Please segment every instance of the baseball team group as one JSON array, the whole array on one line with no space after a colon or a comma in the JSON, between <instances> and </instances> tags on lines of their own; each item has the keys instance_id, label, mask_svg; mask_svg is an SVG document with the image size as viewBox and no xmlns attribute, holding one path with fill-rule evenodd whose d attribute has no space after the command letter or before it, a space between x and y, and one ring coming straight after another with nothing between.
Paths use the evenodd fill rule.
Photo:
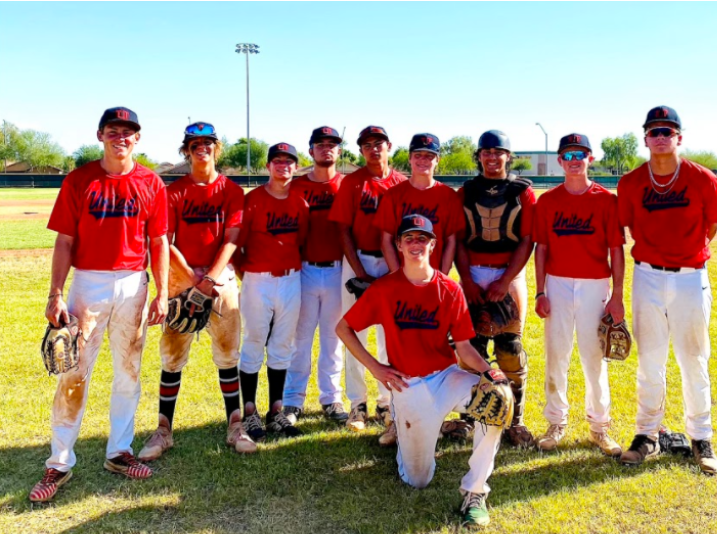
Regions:
<instances>
[{"instance_id":1,"label":"baseball team group","mask_svg":"<svg viewBox=\"0 0 717 534\"><path fill-rule=\"evenodd\" d=\"M378 381L375 415L384 428L379 445L396 447L399 477L410 486L423 489L434 477L436 444L441 435L474 440L468 470L460 485L463 521L471 525L488 525L487 485L501 441L519 448L557 449L568 426L568 369L576 335L585 382L585 407L591 443L624 465L636 465L661 452L658 439L666 403L666 368L670 338L681 373L685 418L693 455L703 473L717 473L712 445L709 326L712 297L706 266L717 225L717 178L711 171L678 156L683 124L673 108L661 105L649 111L643 126L649 160L620 179L616 194L592 181L587 170L595 158L587 136L574 132L561 138L557 158L565 173L565 182L536 198L530 180L509 173L512 155L509 137L495 129L481 134L474 157L480 171L457 191L433 178L441 155L439 138L426 132L410 139L410 179L388 166L392 145L384 127L367 126L356 141L367 164L345 177L336 170L343 140L334 128L323 126L312 131L308 148L315 165L307 175L294 178L299 160L296 148L287 143L274 144L268 151L268 182L247 193L216 170L222 144L213 124L189 124L179 150L192 171L169 186L131 157L141 131L136 113L124 106L105 110L96 135L104 147L104 157L74 170L64 180L47 227L56 233L46 317L56 328L76 317L79 330L79 366L60 375L52 409L51 453L43 477L28 494L31 501L48 501L70 477L90 379L106 330L113 361L110 425L104 469L138 480L153 475L148 463L172 448L175 407L195 332L169 325L167 313L195 313L197 299L174 300L189 293L207 298L212 311L206 328L226 410L227 444L240 453L255 453L268 432L289 438L298 436L312 367L312 345L318 327L319 349L315 365L320 402L325 418L360 433L369 421L366 369ZM638 351L636 435L626 451L609 436L611 403L607 367L597 329L605 315L615 324L624 322L625 227L633 240L632 328ZM545 321L545 433L535 437L523 422L529 361L522 339L527 311L533 300L536 314ZM148 325L161 325L158 427L136 457L133 452L134 419L140 396L140 364ZM503 425L488 422L504 407L494 398L480 403L493 414L476 418L475 398L503 385L509 418ZM263 418L256 400L261 368L266 367L268 406ZM536 294L528 296L525 265L535 250ZM485 311L507 301L518 311L508 320ZM376 355L367 350L368 328L376 326ZM149 266L157 293L148 306ZM63 290L71 266L75 272L66 298ZM350 411L344 410L343 373ZM447 276L454 264L461 283Z\"/></svg>"}]
</instances>

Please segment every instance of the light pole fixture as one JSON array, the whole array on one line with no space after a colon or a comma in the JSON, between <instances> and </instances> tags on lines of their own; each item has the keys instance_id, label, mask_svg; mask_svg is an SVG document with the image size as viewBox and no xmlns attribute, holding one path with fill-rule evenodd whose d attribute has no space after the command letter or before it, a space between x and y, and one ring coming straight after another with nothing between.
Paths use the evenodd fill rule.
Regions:
<instances>
[{"instance_id":1,"label":"light pole fixture","mask_svg":"<svg viewBox=\"0 0 717 534\"><path fill-rule=\"evenodd\" d=\"M249 54L259 54L259 45L248 43L241 43L236 45L236 48L235 52L240 54L243 53L246 57L246 80L247 88L246 92L247 100L247 175L249 178L250 172L250 117L249 104L250 100L249 81Z\"/></svg>"},{"instance_id":2,"label":"light pole fixture","mask_svg":"<svg viewBox=\"0 0 717 534\"><path fill-rule=\"evenodd\" d=\"M548 148L548 134L542 125L538 122L536 122L536 125L540 127L540 128L543 132L545 136L545 148L546 156L547 158Z\"/></svg>"}]
</instances>

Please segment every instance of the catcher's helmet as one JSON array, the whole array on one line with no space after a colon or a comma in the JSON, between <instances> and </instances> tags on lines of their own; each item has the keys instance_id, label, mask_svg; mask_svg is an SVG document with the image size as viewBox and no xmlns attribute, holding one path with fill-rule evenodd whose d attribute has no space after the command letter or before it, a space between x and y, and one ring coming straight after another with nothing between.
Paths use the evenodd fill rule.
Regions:
<instances>
[{"instance_id":1,"label":"catcher's helmet","mask_svg":"<svg viewBox=\"0 0 717 534\"><path fill-rule=\"evenodd\" d=\"M478 151L485 149L492 149L492 148L505 150L510 152L511 150L510 141L507 135L501 131L497 130L489 130L481 135L478 141Z\"/></svg>"}]
</instances>

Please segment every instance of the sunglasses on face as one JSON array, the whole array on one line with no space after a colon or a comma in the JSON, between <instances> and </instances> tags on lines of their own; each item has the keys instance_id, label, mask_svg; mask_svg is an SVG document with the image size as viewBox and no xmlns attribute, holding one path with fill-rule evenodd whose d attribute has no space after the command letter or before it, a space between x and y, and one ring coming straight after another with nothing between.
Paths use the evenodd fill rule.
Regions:
<instances>
[{"instance_id":1,"label":"sunglasses on face","mask_svg":"<svg viewBox=\"0 0 717 534\"><path fill-rule=\"evenodd\" d=\"M678 134L677 130L667 127L657 127L649 130L645 133L646 137L655 138L662 136L668 138L672 137Z\"/></svg>"},{"instance_id":2,"label":"sunglasses on face","mask_svg":"<svg viewBox=\"0 0 717 534\"><path fill-rule=\"evenodd\" d=\"M203 136L216 135L215 127L211 124L207 123L194 123L186 127L185 131L185 135L198 136Z\"/></svg>"},{"instance_id":3,"label":"sunglasses on face","mask_svg":"<svg viewBox=\"0 0 717 534\"><path fill-rule=\"evenodd\" d=\"M565 161L582 161L588 157L588 153L583 151L569 151L561 154L561 158Z\"/></svg>"}]
</instances>

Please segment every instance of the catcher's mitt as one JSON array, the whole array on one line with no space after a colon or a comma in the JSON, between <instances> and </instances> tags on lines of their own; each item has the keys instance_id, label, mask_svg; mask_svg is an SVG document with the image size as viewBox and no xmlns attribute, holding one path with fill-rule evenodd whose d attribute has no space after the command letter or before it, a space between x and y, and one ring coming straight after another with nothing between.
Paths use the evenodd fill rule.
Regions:
<instances>
[{"instance_id":1,"label":"catcher's mitt","mask_svg":"<svg viewBox=\"0 0 717 534\"><path fill-rule=\"evenodd\" d=\"M659 434L659 439L660 451L664 453L670 453L687 457L692 456L692 451L690 443L685 434L672 432L665 427L661 427Z\"/></svg>"},{"instance_id":2,"label":"catcher's mitt","mask_svg":"<svg viewBox=\"0 0 717 534\"><path fill-rule=\"evenodd\" d=\"M347 291L355 296L357 300L359 299L368 288L370 286L370 282L363 281L357 277L355 277L348 280L345 284Z\"/></svg>"},{"instance_id":3,"label":"catcher's mitt","mask_svg":"<svg viewBox=\"0 0 717 534\"><path fill-rule=\"evenodd\" d=\"M508 379L501 370L491 369L481 374L480 382L473 386L471 400L466 409L466 413L478 422L486 425L497 426L506 429L512 424L514 409L514 397Z\"/></svg>"},{"instance_id":4,"label":"catcher's mitt","mask_svg":"<svg viewBox=\"0 0 717 534\"><path fill-rule=\"evenodd\" d=\"M626 359L630 352L632 341L627 325L624 321L615 325L610 314L606 314L601 320L598 330L598 334L601 350L603 353L603 358L607 361L614 360L621 361Z\"/></svg>"},{"instance_id":5,"label":"catcher's mitt","mask_svg":"<svg viewBox=\"0 0 717 534\"><path fill-rule=\"evenodd\" d=\"M468 421L461 419L453 419L451 420L447 420L442 423L440 430L441 436L455 441L465 441L468 439L469 435L474 429L473 425Z\"/></svg>"},{"instance_id":6,"label":"catcher's mitt","mask_svg":"<svg viewBox=\"0 0 717 534\"><path fill-rule=\"evenodd\" d=\"M198 332L207 326L212 311L213 301L213 297L204 294L194 287L169 300L167 316L165 320L165 327L182 334Z\"/></svg>"},{"instance_id":7,"label":"catcher's mitt","mask_svg":"<svg viewBox=\"0 0 717 534\"><path fill-rule=\"evenodd\" d=\"M41 353L44 363L49 375L65 373L79 366L79 352L78 341L81 334L78 323L77 317L69 314L69 322L58 327L48 324L41 346Z\"/></svg>"},{"instance_id":8,"label":"catcher's mitt","mask_svg":"<svg viewBox=\"0 0 717 534\"><path fill-rule=\"evenodd\" d=\"M477 335L488 337L493 337L504 332L511 325L520 320L520 315L517 304L511 295L507 294L504 300L498 302L494 302L486 300L481 304L469 304L469 309L474 328Z\"/></svg>"}]
</instances>

